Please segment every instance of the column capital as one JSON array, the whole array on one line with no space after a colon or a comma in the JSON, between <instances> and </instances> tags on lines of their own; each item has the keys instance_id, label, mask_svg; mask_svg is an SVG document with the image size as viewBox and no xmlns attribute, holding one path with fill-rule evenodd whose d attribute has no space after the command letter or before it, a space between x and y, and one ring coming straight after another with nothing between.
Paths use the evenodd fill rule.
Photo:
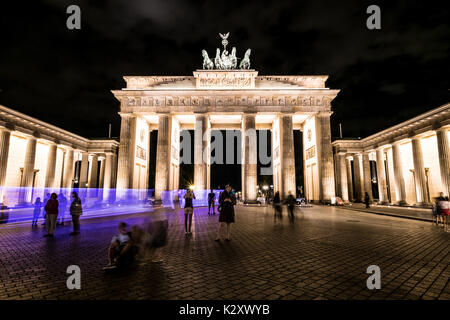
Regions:
<instances>
[{"instance_id":1,"label":"column capital","mask_svg":"<svg viewBox=\"0 0 450 320\"><path fill-rule=\"evenodd\" d=\"M333 113L333 111L321 111L317 113L316 116L323 117L330 117Z\"/></svg>"},{"instance_id":2,"label":"column capital","mask_svg":"<svg viewBox=\"0 0 450 320\"><path fill-rule=\"evenodd\" d=\"M53 146L53 145L57 146L58 144L58 143L52 140L49 140L45 139L44 141L49 145Z\"/></svg>"},{"instance_id":3,"label":"column capital","mask_svg":"<svg viewBox=\"0 0 450 320\"><path fill-rule=\"evenodd\" d=\"M439 132L445 132L449 130L450 130L450 126L441 126L435 129L434 130L434 131Z\"/></svg>"},{"instance_id":4,"label":"column capital","mask_svg":"<svg viewBox=\"0 0 450 320\"><path fill-rule=\"evenodd\" d=\"M0 131L3 131L10 132L14 130L5 126L0 126Z\"/></svg>"},{"instance_id":5,"label":"column capital","mask_svg":"<svg viewBox=\"0 0 450 320\"><path fill-rule=\"evenodd\" d=\"M74 150L73 146L69 145L59 144L57 146L61 147L65 150L63 151L68 151L72 150L72 151Z\"/></svg>"},{"instance_id":6,"label":"column capital","mask_svg":"<svg viewBox=\"0 0 450 320\"><path fill-rule=\"evenodd\" d=\"M137 116L132 113L130 113L118 112L118 113L121 117L122 118L128 118L135 117Z\"/></svg>"}]
</instances>

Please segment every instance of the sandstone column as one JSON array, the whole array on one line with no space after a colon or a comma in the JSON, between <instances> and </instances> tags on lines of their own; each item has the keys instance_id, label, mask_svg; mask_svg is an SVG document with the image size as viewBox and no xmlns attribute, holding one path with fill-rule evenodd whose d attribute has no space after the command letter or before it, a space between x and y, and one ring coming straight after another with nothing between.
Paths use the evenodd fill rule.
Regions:
<instances>
[{"instance_id":1,"label":"sandstone column","mask_svg":"<svg viewBox=\"0 0 450 320\"><path fill-rule=\"evenodd\" d=\"M118 156L116 153L113 153L112 160L112 173L111 184L111 188L117 188L117 182Z\"/></svg>"},{"instance_id":2,"label":"sandstone column","mask_svg":"<svg viewBox=\"0 0 450 320\"><path fill-rule=\"evenodd\" d=\"M99 179L99 183L97 187L99 188L103 188L104 187L104 183L105 165L105 158L103 157L99 157L100 163L100 168L99 175L100 173Z\"/></svg>"},{"instance_id":3,"label":"sandstone column","mask_svg":"<svg viewBox=\"0 0 450 320\"><path fill-rule=\"evenodd\" d=\"M121 119L121 125L120 140L118 160L117 169L117 189L128 189L132 187L130 184L131 179L130 174L131 166L133 165L130 160L131 156L134 151L132 148L132 134L136 134L131 132L133 119L135 118L132 114L120 113Z\"/></svg>"},{"instance_id":4,"label":"sandstone column","mask_svg":"<svg viewBox=\"0 0 450 320\"><path fill-rule=\"evenodd\" d=\"M170 157L170 121L171 119L169 115L165 114L160 114L159 119L158 135L157 144L156 166L155 181L155 200L161 200L163 192L168 190L169 185Z\"/></svg>"},{"instance_id":5,"label":"sandstone column","mask_svg":"<svg viewBox=\"0 0 450 320\"><path fill-rule=\"evenodd\" d=\"M367 192L369 196L369 203L373 203L372 184L372 180L370 166L369 152L364 152L362 158L363 166L364 182L364 186L365 192Z\"/></svg>"},{"instance_id":6,"label":"sandstone column","mask_svg":"<svg viewBox=\"0 0 450 320\"><path fill-rule=\"evenodd\" d=\"M354 178L355 182L356 200L358 202L364 202L364 187L363 172L361 154L356 154L354 155L353 156L353 160Z\"/></svg>"},{"instance_id":7,"label":"sandstone column","mask_svg":"<svg viewBox=\"0 0 450 320\"><path fill-rule=\"evenodd\" d=\"M3 200L3 187L5 187L7 170L9 152L10 138L10 130L6 128L2 127L0 129L0 202L4 201Z\"/></svg>"},{"instance_id":8,"label":"sandstone column","mask_svg":"<svg viewBox=\"0 0 450 320\"><path fill-rule=\"evenodd\" d=\"M330 203L331 199L335 197L335 187L333 161L333 155L331 141L330 116L332 112L321 112L316 115L316 138L318 153L320 186L320 201L326 203Z\"/></svg>"},{"instance_id":9,"label":"sandstone column","mask_svg":"<svg viewBox=\"0 0 450 320\"><path fill-rule=\"evenodd\" d=\"M103 189L103 197L104 199L108 199L110 194L110 190L112 186L113 178L113 168L114 170L113 162L114 156L113 158L113 153L107 152L105 153L104 168Z\"/></svg>"},{"instance_id":10,"label":"sandstone column","mask_svg":"<svg viewBox=\"0 0 450 320\"><path fill-rule=\"evenodd\" d=\"M344 153L340 153L336 156L338 156L338 161L340 181L340 187L342 200L345 202L349 202L349 193L347 177L347 169L345 155Z\"/></svg>"},{"instance_id":11,"label":"sandstone column","mask_svg":"<svg viewBox=\"0 0 450 320\"><path fill-rule=\"evenodd\" d=\"M254 203L257 199L257 144L256 131L255 114L244 114L242 120L242 137L241 141L242 145L242 177L244 181L243 199L247 202Z\"/></svg>"},{"instance_id":12,"label":"sandstone column","mask_svg":"<svg viewBox=\"0 0 450 320\"><path fill-rule=\"evenodd\" d=\"M46 169L45 184L44 183L45 188L53 188L55 184L55 176L56 162L57 150L57 146L54 142L49 145L48 153L48 157Z\"/></svg>"},{"instance_id":13,"label":"sandstone column","mask_svg":"<svg viewBox=\"0 0 450 320\"><path fill-rule=\"evenodd\" d=\"M204 191L206 190L208 184L207 181L207 163L205 160L207 159L208 141L203 139L205 134L208 130L207 117L204 115L196 115L195 123L194 140L194 182L195 190Z\"/></svg>"},{"instance_id":14,"label":"sandstone column","mask_svg":"<svg viewBox=\"0 0 450 320\"><path fill-rule=\"evenodd\" d=\"M411 143L412 141L412 147L414 166L414 173L416 190L417 204L422 205L427 204L428 200L428 194L427 190L425 172L421 144L420 137L413 137Z\"/></svg>"},{"instance_id":15,"label":"sandstone column","mask_svg":"<svg viewBox=\"0 0 450 320\"><path fill-rule=\"evenodd\" d=\"M89 154L86 152L82 152L82 156L80 172L79 181L79 188L84 188L88 187L86 185L88 181L89 158Z\"/></svg>"},{"instance_id":16,"label":"sandstone column","mask_svg":"<svg viewBox=\"0 0 450 320\"><path fill-rule=\"evenodd\" d=\"M72 188L73 184L74 174L74 151L71 147L65 150L64 169L63 188Z\"/></svg>"},{"instance_id":17,"label":"sandstone column","mask_svg":"<svg viewBox=\"0 0 450 320\"><path fill-rule=\"evenodd\" d=\"M388 202L387 188L386 181L386 173L385 168L384 153L384 149L383 147L379 147L376 151L376 155L377 159L376 163L377 167L377 178L379 194L379 203L382 204L387 204Z\"/></svg>"},{"instance_id":18,"label":"sandstone column","mask_svg":"<svg viewBox=\"0 0 450 320\"><path fill-rule=\"evenodd\" d=\"M91 168L89 182L89 188L96 188L98 187L97 183L98 173L98 156L97 154L93 154L91 160Z\"/></svg>"},{"instance_id":19,"label":"sandstone column","mask_svg":"<svg viewBox=\"0 0 450 320\"><path fill-rule=\"evenodd\" d=\"M33 137L28 138L25 156L21 183L21 187L19 199L19 203L24 203L31 202L32 189L33 185L34 171L36 152L36 145L37 141L36 137L32 136Z\"/></svg>"},{"instance_id":20,"label":"sandstone column","mask_svg":"<svg viewBox=\"0 0 450 320\"><path fill-rule=\"evenodd\" d=\"M113 153L107 152L106 151L105 158L104 166L105 168L104 175L103 188L105 189L109 189L112 187L113 169Z\"/></svg>"},{"instance_id":21,"label":"sandstone column","mask_svg":"<svg viewBox=\"0 0 450 320\"><path fill-rule=\"evenodd\" d=\"M296 177L295 166L294 143L292 115L285 115L281 117L281 142L282 146L281 151L281 157L282 188L281 197L286 199L290 191L295 198L296 196ZM255 173L256 171L256 146L255 147ZM334 187L334 179L333 180L333 189ZM256 139L254 144L256 145ZM334 177L334 171L332 176ZM331 141L330 144L331 147Z\"/></svg>"},{"instance_id":22,"label":"sandstone column","mask_svg":"<svg viewBox=\"0 0 450 320\"><path fill-rule=\"evenodd\" d=\"M351 164L352 158L353 157L350 156L346 157L346 171L348 188L349 198L350 201L354 201L353 185L352 170Z\"/></svg>"},{"instance_id":23,"label":"sandstone column","mask_svg":"<svg viewBox=\"0 0 450 320\"><path fill-rule=\"evenodd\" d=\"M397 199L399 205L406 205L406 192L404 179L403 174L402 162L400 148L400 143L397 141L392 144L392 151L394 171L395 188Z\"/></svg>"},{"instance_id":24,"label":"sandstone column","mask_svg":"<svg viewBox=\"0 0 450 320\"><path fill-rule=\"evenodd\" d=\"M436 131L437 141L439 158L440 172L442 184L442 191L446 196L450 196L450 142L448 138L448 134L446 128L441 128Z\"/></svg>"}]
</instances>

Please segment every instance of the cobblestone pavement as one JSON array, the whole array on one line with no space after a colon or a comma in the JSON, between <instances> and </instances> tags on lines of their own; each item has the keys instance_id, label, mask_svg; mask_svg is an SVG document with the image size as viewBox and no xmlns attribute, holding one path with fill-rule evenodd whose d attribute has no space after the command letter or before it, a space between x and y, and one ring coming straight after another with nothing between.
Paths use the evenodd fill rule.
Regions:
<instances>
[{"instance_id":1,"label":"cobblestone pavement","mask_svg":"<svg viewBox=\"0 0 450 320\"><path fill-rule=\"evenodd\" d=\"M82 220L82 234L76 237L69 237L70 226L58 227L54 239L42 238L43 228L32 229L28 226L0 226L0 299L450 299L450 259L449 254L450 234L426 222L375 215L331 207L315 206L295 210L296 221L292 226L285 215L282 224L274 224L271 207L238 207L231 242L214 242L218 216L208 216L205 208L195 210L192 235L189 239L184 236L182 211L169 212L169 242L165 249L165 262L137 264L132 270L105 273L102 268L106 263L106 250L119 221L137 223L145 214L137 214ZM366 288L367 267L374 264L381 268L382 290L370 290ZM68 290L66 268L73 263L81 267L81 290Z\"/></svg>"},{"instance_id":2,"label":"cobblestone pavement","mask_svg":"<svg viewBox=\"0 0 450 320\"><path fill-rule=\"evenodd\" d=\"M354 210L377 214L387 215L412 219L427 221L434 221L434 217L432 215L432 209L428 208L403 207L392 205L393 206L383 205L371 205L369 209L365 209L365 204L359 203L353 203L349 205L345 205L344 208Z\"/></svg>"}]
</instances>

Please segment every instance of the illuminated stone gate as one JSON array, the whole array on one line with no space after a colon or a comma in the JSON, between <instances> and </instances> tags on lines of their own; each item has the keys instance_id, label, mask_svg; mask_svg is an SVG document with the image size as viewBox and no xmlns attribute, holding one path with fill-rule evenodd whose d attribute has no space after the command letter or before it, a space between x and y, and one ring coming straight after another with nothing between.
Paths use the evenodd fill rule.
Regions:
<instances>
[{"instance_id":1,"label":"illuminated stone gate","mask_svg":"<svg viewBox=\"0 0 450 320\"><path fill-rule=\"evenodd\" d=\"M162 192L178 189L180 162L180 130L194 130L194 183L197 190L210 189L210 139L203 139L204 133L213 130L233 129L238 130L259 129L272 130L272 156L274 188L284 197L290 192L296 192L293 130L303 130L305 193L308 200L330 202L335 195L334 170L330 128L331 102L339 92L325 87L326 76L259 76L256 70L197 70L190 76L125 76L126 88L112 91L120 103L121 128L117 180L117 189L146 188L148 184L150 130L158 130L155 183L155 198L160 200ZM242 138L242 195L244 200L253 201L257 196L257 177L256 148L249 148L249 138Z\"/></svg>"}]
</instances>

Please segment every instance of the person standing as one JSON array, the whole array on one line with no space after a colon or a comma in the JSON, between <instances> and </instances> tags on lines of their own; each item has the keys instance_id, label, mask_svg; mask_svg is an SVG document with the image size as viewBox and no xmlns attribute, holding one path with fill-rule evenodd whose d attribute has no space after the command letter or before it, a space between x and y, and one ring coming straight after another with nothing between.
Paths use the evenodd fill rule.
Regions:
<instances>
[{"instance_id":1,"label":"person standing","mask_svg":"<svg viewBox=\"0 0 450 320\"><path fill-rule=\"evenodd\" d=\"M33 217L32 226L37 226L37 222L39 218L41 213L41 209L43 205L43 204L40 199L40 197L37 197L34 204Z\"/></svg>"},{"instance_id":2,"label":"person standing","mask_svg":"<svg viewBox=\"0 0 450 320\"><path fill-rule=\"evenodd\" d=\"M219 227L217 232L217 236L215 241L220 241L221 235L221 231L226 224L226 242L231 240L230 236L231 230L231 224L235 222L235 218L234 205L236 205L236 198L232 193L232 189L230 185L227 185L221 195L219 199L220 212L219 219Z\"/></svg>"},{"instance_id":3,"label":"person standing","mask_svg":"<svg viewBox=\"0 0 450 320\"><path fill-rule=\"evenodd\" d=\"M294 197L290 191L289 192L286 201L286 203L288 210L289 217L290 223L294 223L294 209L296 202L295 198Z\"/></svg>"},{"instance_id":4,"label":"person standing","mask_svg":"<svg viewBox=\"0 0 450 320\"><path fill-rule=\"evenodd\" d=\"M44 207L50 198L50 193L47 193L46 196L43 201L43 202ZM46 223L46 216L45 211L44 209L44 214L43 218L44 220L42 224L44 227Z\"/></svg>"},{"instance_id":5,"label":"person standing","mask_svg":"<svg viewBox=\"0 0 450 320\"><path fill-rule=\"evenodd\" d=\"M82 215L82 209L81 200L76 192L72 192L72 196L73 200L70 206L70 213L72 217L73 228L73 232L70 233L70 235L76 235L80 233L80 224L79 220L81 215Z\"/></svg>"},{"instance_id":6,"label":"person standing","mask_svg":"<svg viewBox=\"0 0 450 320\"><path fill-rule=\"evenodd\" d=\"M365 192L364 200L366 208L370 208L369 201L370 203L370 198L368 192Z\"/></svg>"},{"instance_id":7,"label":"person standing","mask_svg":"<svg viewBox=\"0 0 450 320\"><path fill-rule=\"evenodd\" d=\"M215 215L215 195L212 189L211 188L211 192L208 195L208 216L211 213L214 215ZM211 208L212 208L212 212L211 212Z\"/></svg>"},{"instance_id":8,"label":"person standing","mask_svg":"<svg viewBox=\"0 0 450 320\"><path fill-rule=\"evenodd\" d=\"M57 199L57 195L56 193L52 193L50 198L47 202L44 209L45 209L46 213L46 229L47 233L43 236L46 237L53 237L57 219L59 203Z\"/></svg>"},{"instance_id":9,"label":"person standing","mask_svg":"<svg viewBox=\"0 0 450 320\"><path fill-rule=\"evenodd\" d=\"M193 199L195 199L195 195L192 190L188 189L184 197L185 201L184 212L185 218L184 222L185 228L185 235L190 235L191 233L191 229L193 210Z\"/></svg>"}]
</instances>

